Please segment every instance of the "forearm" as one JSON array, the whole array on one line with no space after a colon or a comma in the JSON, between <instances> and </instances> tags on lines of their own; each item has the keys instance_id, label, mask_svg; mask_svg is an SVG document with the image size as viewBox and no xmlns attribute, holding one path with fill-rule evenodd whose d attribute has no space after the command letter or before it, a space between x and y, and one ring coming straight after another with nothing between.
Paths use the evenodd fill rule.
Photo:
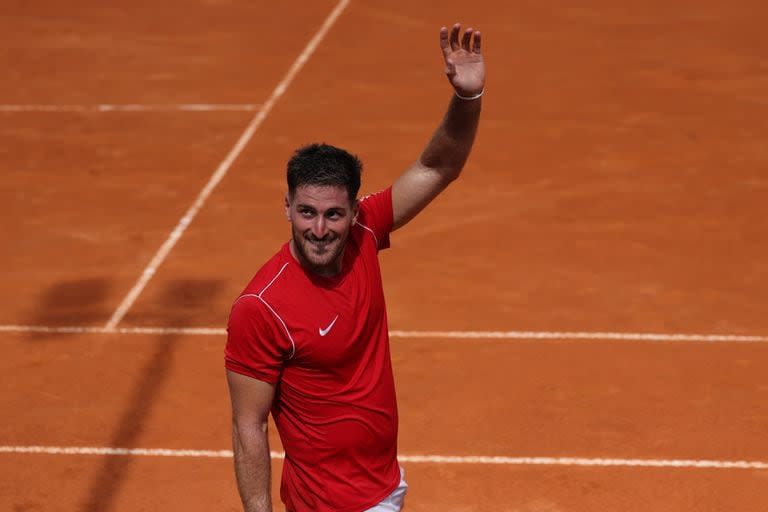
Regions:
<instances>
[{"instance_id":1,"label":"forearm","mask_svg":"<svg viewBox=\"0 0 768 512\"><path fill-rule=\"evenodd\" d=\"M437 171L447 180L452 180L458 177L467 160L473 145L479 122L482 102L482 98L471 100L463 100L453 95L446 114L419 158L419 164L423 167Z\"/></svg>"},{"instance_id":2,"label":"forearm","mask_svg":"<svg viewBox=\"0 0 768 512\"><path fill-rule=\"evenodd\" d=\"M271 466L270 453L266 425L260 428L256 426L239 429L237 423L233 423L233 443L235 470L238 488L245 512L271 512Z\"/></svg>"}]
</instances>

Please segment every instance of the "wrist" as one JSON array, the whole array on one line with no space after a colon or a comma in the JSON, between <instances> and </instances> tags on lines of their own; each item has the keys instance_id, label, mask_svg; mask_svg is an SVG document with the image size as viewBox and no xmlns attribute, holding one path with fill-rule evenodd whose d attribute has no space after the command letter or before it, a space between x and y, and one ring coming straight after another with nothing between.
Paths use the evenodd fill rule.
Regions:
<instances>
[{"instance_id":1,"label":"wrist","mask_svg":"<svg viewBox=\"0 0 768 512\"><path fill-rule=\"evenodd\" d=\"M455 96L460 99L466 101L472 101L478 99L483 96L484 92L485 92L485 88L483 88L480 92L474 95L465 96L461 95L458 91L455 91Z\"/></svg>"}]
</instances>

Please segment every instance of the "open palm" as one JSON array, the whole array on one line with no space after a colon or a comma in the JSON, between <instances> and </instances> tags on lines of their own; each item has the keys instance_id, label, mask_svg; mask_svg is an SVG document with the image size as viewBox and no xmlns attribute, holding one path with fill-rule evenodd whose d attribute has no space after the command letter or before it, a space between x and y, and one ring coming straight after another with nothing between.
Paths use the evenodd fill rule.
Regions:
<instances>
[{"instance_id":1,"label":"open palm","mask_svg":"<svg viewBox=\"0 0 768 512\"><path fill-rule=\"evenodd\" d=\"M471 28L467 28L460 39L461 26L457 22L450 30L443 26L440 31L440 43L446 66L445 71L450 82L459 95L471 97L481 93L484 89L485 79L485 65L481 50L481 33Z\"/></svg>"}]
</instances>

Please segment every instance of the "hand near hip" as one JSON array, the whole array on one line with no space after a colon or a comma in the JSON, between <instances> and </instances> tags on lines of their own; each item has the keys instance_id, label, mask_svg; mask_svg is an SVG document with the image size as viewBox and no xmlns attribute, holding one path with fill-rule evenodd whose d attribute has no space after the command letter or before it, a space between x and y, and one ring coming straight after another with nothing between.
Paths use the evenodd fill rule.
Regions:
<instances>
[{"instance_id":1,"label":"hand near hip","mask_svg":"<svg viewBox=\"0 0 768 512\"><path fill-rule=\"evenodd\" d=\"M483 57L481 53L481 33L471 28L467 28L459 41L461 26L457 22L450 30L443 26L440 31L440 43L446 66L445 71L448 78L458 95L465 97L477 96L483 92L485 81L485 66Z\"/></svg>"}]
</instances>

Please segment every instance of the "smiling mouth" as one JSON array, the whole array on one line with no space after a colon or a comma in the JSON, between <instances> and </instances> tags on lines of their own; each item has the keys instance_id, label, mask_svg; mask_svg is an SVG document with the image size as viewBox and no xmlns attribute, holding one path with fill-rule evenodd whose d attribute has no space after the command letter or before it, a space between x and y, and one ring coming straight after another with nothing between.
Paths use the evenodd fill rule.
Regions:
<instances>
[{"instance_id":1,"label":"smiling mouth","mask_svg":"<svg viewBox=\"0 0 768 512\"><path fill-rule=\"evenodd\" d=\"M312 239L306 239L318 252L324 252L336 239L326 239L322 240Z\"/></svg>"}]
</instances>

